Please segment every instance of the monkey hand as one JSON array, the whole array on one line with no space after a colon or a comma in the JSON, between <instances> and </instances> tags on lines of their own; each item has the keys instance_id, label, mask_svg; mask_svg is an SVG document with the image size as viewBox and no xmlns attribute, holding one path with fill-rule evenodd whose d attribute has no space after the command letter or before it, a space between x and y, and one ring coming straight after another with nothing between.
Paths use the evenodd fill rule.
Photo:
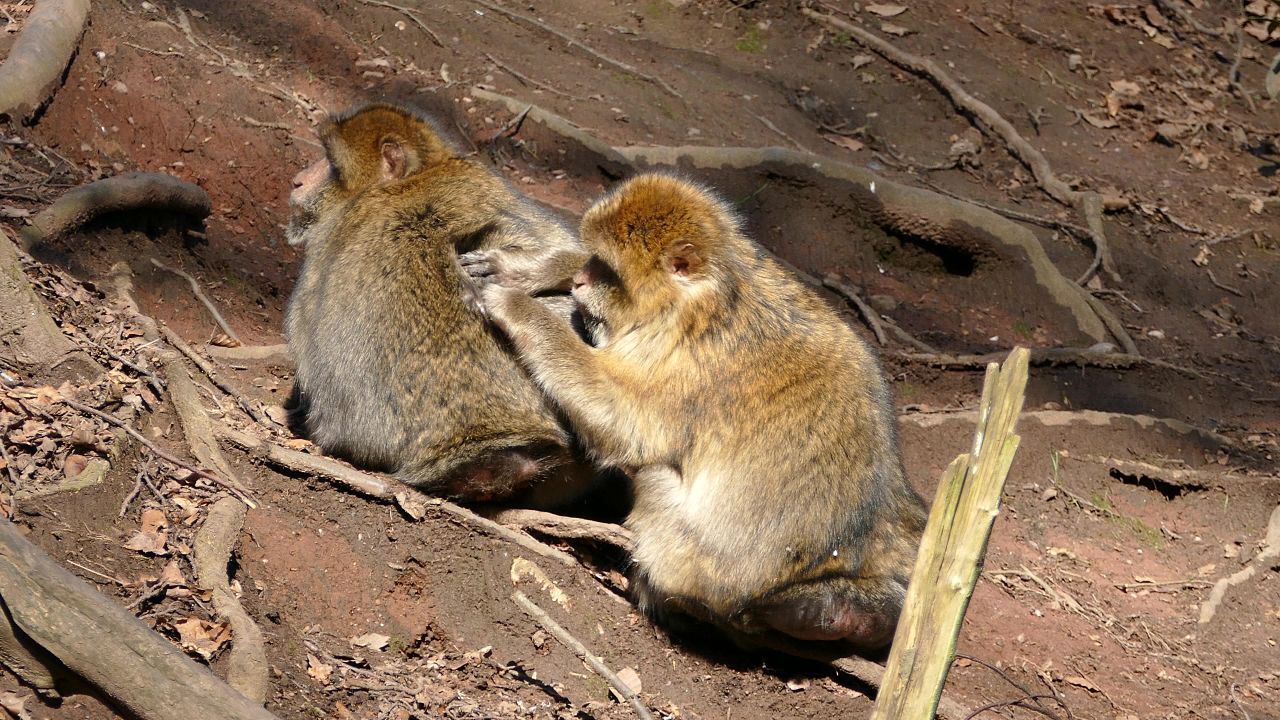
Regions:
<instances>
[{"instance_id":1,"label":"monkey hand","mask_svg":"<svg viewBox=\"0 0 1280 720\"><path fill-rule=\"evenodd\" d=\"M522 289L526 292L532 292L541 289L536 276L536 257L528 257L529 253L520 247L501 247L468 252L459 256L459 260L465 273L478 285L483 286L494 284Z\"/></svg>"},{"instance_id":2,"label":"monkey hand","mask_svg":"<svg viewBox=\"0 0 1280 720\"><path fill-rule=\"evenodd\" d=\"M463 270L474 283L481 287L499 282L501 275L498 271L498 257L496 253L486 250L475 250L460 255L459 260Z\"/></svg>"},{"instance_id":3,"label":"monkey hand","mask_svg":"<svg viewBox=\"0 0 1280 720\"><path fill-rule=\"evenodd\" d=\"M479 288L479 296L481 311L490 321L509 334L537 305L536 301L521 289L509 287L498 284L487 284Z\"/></svg>"}]
</instances>

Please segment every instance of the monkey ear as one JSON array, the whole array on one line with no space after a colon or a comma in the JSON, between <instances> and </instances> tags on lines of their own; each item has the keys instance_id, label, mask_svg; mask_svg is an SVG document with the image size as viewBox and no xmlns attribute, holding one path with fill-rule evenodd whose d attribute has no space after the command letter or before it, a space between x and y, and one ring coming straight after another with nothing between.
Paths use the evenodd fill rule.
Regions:
<instances>
[{"instance_id":1,"label":"monkey ear","mask_svg":"<svg viewBox=\"0 0 1280 720\"><path fill-rule=\"evenodd\" d=\"M401 143L393 139L385 139L381 145L381 172L383 181L390 181L402 179L408 174L409 164L405 149Z\"/></svg>"},{"instance_id":2,"label":"monkey ear","mask_svg":"<svg viewBox=\"0 0 1280 720\"><path fill-rule=\"evenodd\" d=\"M703 259L694 244L687 242L682 242L674 245L668 250L665 256L665 263L668 271L675 275L686 277L696 276L701 272L705 264Z\"/></svg>"}]
</instances>

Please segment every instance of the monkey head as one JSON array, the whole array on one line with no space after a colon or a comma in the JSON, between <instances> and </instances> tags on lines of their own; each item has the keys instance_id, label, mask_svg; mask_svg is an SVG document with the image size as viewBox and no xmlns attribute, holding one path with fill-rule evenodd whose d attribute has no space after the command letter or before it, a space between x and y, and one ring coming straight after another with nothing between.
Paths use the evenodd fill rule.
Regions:
<instances>
[{"instance_id":1,"label":"monkey head","mask_svg":"<svg viewBox=\"0 0 1280 720\"><path fill-rule=\"evenodd\" d=\"M627 181L592 206L582 219L581 239L592 256L574 278L572 291L584 314L605 325L614 336L632 329L669 320L683 326L730 288L735 274L733 264L740 253L725 251L728 245L750 246L742 236L734 214L719 198L698 184L670 175L645 173Z\"/></svg>"},{"instance_id":2,"label":"monkey head","mask_svg":"<svg viewBox=\"0 0 1280 720\"><path fill-rule=\"evenodd\" d=\"M388 186L418 173L428 167L457 156L426 116L411 109L387 103L373 103L360 106L326 119L316 131L326 154L295 176L289 202L291 213L286 236L290 245L302 244L311 239L327 237L329 233L322 227L342 214L334 211L345 206L347 202L372 188Z\"/></svg>"}]
</instances>

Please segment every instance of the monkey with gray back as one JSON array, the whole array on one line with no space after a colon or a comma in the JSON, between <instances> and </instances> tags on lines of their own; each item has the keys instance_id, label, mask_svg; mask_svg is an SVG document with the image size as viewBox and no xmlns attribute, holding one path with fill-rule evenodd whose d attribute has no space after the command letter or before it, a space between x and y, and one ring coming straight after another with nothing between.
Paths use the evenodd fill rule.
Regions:
<instances>
[{"instance_id":1,"label":"monkey with gray back","mask_svg":"<svg viewBox=\"0 0 1280 720\"><path fill-rule=\"evenodd\" d=\"M475 311L474 285L463 275L459 252L476 277L500 276L503 283L534 293L565 288L585 256L572 232L490 170L454 151L424 115L393 104L371 104L327 119L317 130L326 155L294 178L288 242L305 245L305 259L286 315L286 334L297 365L295 412L310 438L326 451L366 468L385 471L430 492L466 500L493 500L517 497L535 505L551 505L573 493L592 473L572 452L571 436L501 339Z\"/></svg>"}]
</instances>

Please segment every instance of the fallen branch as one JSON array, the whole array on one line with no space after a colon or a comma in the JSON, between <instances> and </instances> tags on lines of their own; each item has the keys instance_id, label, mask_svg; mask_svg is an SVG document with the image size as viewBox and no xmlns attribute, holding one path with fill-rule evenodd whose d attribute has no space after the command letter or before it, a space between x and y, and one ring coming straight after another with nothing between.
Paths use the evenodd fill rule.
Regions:
<instances>
[{"instance_id":1,"label":"fallen branch","mask_svg":"<svg viewBox=\"0 0 1280 720\"><path fill-rule=\"evenodd\" d=\"M258 507L246 489L213 473L190 464L165 451L119 418L65 397L60 398L60 402L76 410L96 417L124 431L161 459L207 480L229 491L252 509Z\"/></svg>"},{"instance_id":2,"label":"fallen branch","mask_svg":"<svg viewBox=\"0 0 1280 720\"><path fill-rule=\"evenodd\" d=\"M269 689L268 668L262 632L243 608L229 585L227 571L233 549L243 526L246 508L232 498L222 498L209 508L206 519L195 538L193 562L200 587L212 594L212 605L219 615L227 619L231 627L233 642L228 658L227 683L249 699L262 705L267 698Z\"/></svg>"},{"instance_id":3,"label":"fallen branch","mask_svg":"<svg viewBox=\"0 0 1280 720\"><path fill-rule=\"evenodd\" d=\"M823 280L823 286L832 290L853 304L873 332L878 342L882 347L888 343L878 313L863 301L853 286L837 274L827 274Z\"/></svg>"},{"instance_id":4,"label":"fallen branch","mask_svg":"<svg viewBox=\"0 0 1280 720\"><path fill-rule=\"evenodd\" d=\"M484 56L498 68L510 75L523 85L535 87L561 96L573 99L578 99L577 97L558 89L551 85L537 80L524 75L492 55L486 52Z\"/></svg>"},{"instance_id":5,"label":"fallen branch","mask_svg":"<svg viewBox=\"0 0 1280 720\"><path fill-rule=\"evenodd\" d=\"M212 345L206 347L206 353L222 361L266 361L291 362L287 344L276 344L278 345L246 346L228 347Z\"/></svg>"},{"instance_id":6,"label":"fallen branch","mask_svg":"<svg viewBox=\"0 0 1280 720\"><path fill-rule=\"evenodd\" d=\"M1121 279L1115 268L1102 222L1103 203L1098 193L1076 191L1056 176L1046 157L1020 134L1006 119L990 106L972 95L943 68L931 60L908 53L865 29L838 18L802 7L801 12L808 17L847 34L861 44L875 51L896 65L927 79L940 89L960 111L970 116L987 133L1002 140L1013 155L1031 170L1041 188L1051 197L1065 205L1079 209L1085 219L1094 248L1095 264L1118 283ZM1090 272L1081 278L1085 283L1093 276Z\"/></svg>"},{"instance_id":7,"label":"fallen branch","mask_svg":"<svg viewBox=\"0 0 1280 720\"><path fill-rule=\"evenodd\" d=\"M619 525L528 509L508 509L499 511L489 517L494 521L509 526L513 526L525 531L531 531L556 538L593 541L618 548L629 554L634 550L634 537L630 531Z\"/></svg>"},{"instance_id":8,"label":"fallen branch","mask_svg":"<svg viewBox=\"0 0 1280 720\"><path fill-rule=\"evenodd\" d=\"M356 1L367 6L373 6L391 9L399 12L408 18L426 34L427 34L438 47L445 48L445 45L434 31L424 23L415 10L402 6L379 0L358 0Z\"/></svg>"},{"instance_id":9,"label":"fallen branch","mask_svg":"<svg viewBox=\"0 0 1280 720\"><path fill-rule=\"evenodd\" d=\"M1000 495L1021 439L1014 431L1024 401L1030 353L1016 347L1002 366L988 365L972 452L960 455L946 468L930 513L874 709L871 720L932 717L937 710L947 675L954 660L957 636L979 575L991 528L998 513Z\"/></svg>"},{"instance_id":10,"label":"fallen branch","mask_svg":"<svg viewBox=\"0 0 1280 720\"><path fill-rule=\"evenodd\" d=\"M276 716L242 696L120 607L63 568L24 537L14 524L0 519L0 596L16 628L74 674L82 677L112 699L123 714L143 720L274 720Z\"/></svg>"},{"instance_id":11,"label":"fallen branch","mask_svg":"<svg viewBox=\"0 0 1280 720\"><path fill-rule=\"evenodd\" d=\"M433 507L476 528L568 566L577 566L577 562L569 555L539 542L527 534L504 526L448 501L428 497L414 489L392 480L366 473L331 458L298 452L224 426L214 428L219 437L244 450L260 457L270 464L289 471L317 477L343 488L382 502L394 504L413 519L420 520L425 507Z\"/></svg>"},{"instance_id":12,"label":"fallen branch","mask_svg":"<svg viewBox=\"0 0 1280 720\"><path fill-rule=\"evenodd\" d=\"M1217 581L1200 611L1199 624L1204 625L1212 621L1228 590L1232 587L1247 581L1270 566L1272 560L1280 557L1280 503L1271 513L1262 544L1262 549L1249 565L1233 574Z\"/></svg>"},{"instance_id":13,"label":"fallen branch","mask_svg":"<svg viewBox=\"0 0 1280 720\"><path fill-rule=\"evenodd\" d=\"M9 119L25 121L43 107L55 88L60 84L65 70L74 56L90 10L90 0L39 0L25 19L22 31L11 47L7 57L0 66L0 120Z\"/></svg>"},{"instance_id":14,"label":"fallen branch","mask_svg":"<svg viewBox=\"0 0 1280 720\"><path fill-rule=\"evenodd\" d=\"M1215 472L1191 469L1167 468L1144 462L1089 454L1068 454L1066 458L1110 467L1124 474L1155 479L1169 486L1191 490L1223 486L1225 480L1234 479L1252 483L1256 481L1257 477L1234 476L1226 472Z\"/></svg>"},{"instance_id":15,"label":"fallen branch","mask_svg":"<svg viewBox=\"0 0 1280 720\"><path fill-rule=\"evenodd\" d=\"M242 341L225 319L194 277L182 270L168 265L153 257L149 260L154 266L183 278L187 281L194 295L206 308L222 331L239 345L243 345Z\"/></svg>"},{"instance_id":16,"label":"fallen branch","mask_svg":"<svg viewBox=\"0 0 1280 720\"><path fill-rule=\"evenodd\" d=\"M604 679L624 698L628 700L641 720L653 720L653 716L640 697L581 642L574 637L520 590L515 590L511 596L514 602L527 614L573 652L595 672Z\"/></svg>"},{"instance_id":17,"label":"fallen branch","mask_svg":"<svg viewBox=\"0 0 1280 720\"><path fill-rule=\"evenodd\" d=\"M206 192L198 186L164 173L135 172L103 179L70 190L48 207L33 217L31 225L20 232L21 247L28 252L37 245L55 238L105 214L128 210L147 209L160 209L180 212L202 219L211 212L211 201Z\"/></svg>"},{"instance_id":18,"label":"fallen branch","mask_svg":"<svg viewBox=\"0 0 1280 720\"><path fill-rule=\"evenodd\" d=\"M562 40L570 47L576 48L602 63L655 85L677 98L683 100L683 96L664 80L640 71L633 66L605 55L577 40L571 36L535 18L512 11L485 0L471 0L475 3L511 20L537 28Z\"/></svg>"}]
</instances>

